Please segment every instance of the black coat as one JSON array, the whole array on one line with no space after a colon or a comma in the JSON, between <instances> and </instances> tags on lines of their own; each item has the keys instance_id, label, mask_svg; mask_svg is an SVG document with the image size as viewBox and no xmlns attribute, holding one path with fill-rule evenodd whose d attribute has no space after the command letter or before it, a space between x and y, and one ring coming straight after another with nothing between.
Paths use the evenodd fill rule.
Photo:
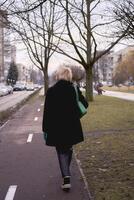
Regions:
<instances>
[{"instance_id":1,"label":"black coat","mask_svg":"<svg viewBox=\"0 0 134 200\"><path fill-rule=\"evenodd\" d=\"M43 122L42 125L43 132L47 132L47 137L46 144L50 146L67 145L71 145L76 144L82 141L83 141L83 134L81 125L79 117L79 112L76 100L76 95L75 90L72 83L68 81L63 80L59 80L55 85L48 89L46 96L44 108ZM85 99L79 89L79 98L87 108L88 105Z\"/></svg>"}]
</instances>

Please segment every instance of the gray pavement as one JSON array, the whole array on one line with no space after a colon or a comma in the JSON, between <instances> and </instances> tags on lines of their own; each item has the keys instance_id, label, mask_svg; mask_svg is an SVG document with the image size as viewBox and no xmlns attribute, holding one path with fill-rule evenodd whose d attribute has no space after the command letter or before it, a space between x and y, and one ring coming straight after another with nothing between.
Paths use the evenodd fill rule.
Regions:
<instances>
[{"instance_id":1,"label":"gray pavement","mask_svg":"<svg viewBox=\"0 0 134 200\"><path fill-rule=\"evenodd\" d=\"M55 148L46 146L43 139L43 135L41 129L42 120L43 104L42 100L37 95L36 98L31 101L27 102L24 106L13 115L5 125L0 128L0 200L53 200L89 200L89 197L75 159L73 157L73 160L71 169L72 173L72 187L71 191L67 193L61 190L60 186L62 182L58 161L56 153Z\"/></svg>"},{"instance_id":2,"label":"gray pavement","mask_svg":"<svg viewBox=\"0 0 134 200\"><path fill-rule=\"evenodd\" d=\"M16 107L16 105L20 103L22 101L28 98L31 94L35 92L36 91L18 91L20 92L15 92L12 94L6 96L0 97L0 112L3 111L4 111L11 108Z\"/></svg>"},{"instance_id":3,"label":"gray pavement","mask_svg":"<svg viewBox=\"0 0 134 200\"><path fill-rule=\"evenodd\" d=\"M103 92L103 95L108 96L114 97L126 100L134 101L134 94L130 93L121 92L115 91L111 91L105 90L105 92ZM97 95L98 94L94 89L93 91L94 95Z\"/></svg>"},{"instance_id":4,"label":"gray pavement","mask_svg":"<svg viewBox=\"0 0 134 200\"><path fill-rule=\"evenodd\" d=\"M120 92L111 91L105 90L107 91L103 92L103 95L115 97L126 100L134 101L134 94L130 93Z\"/></svg>"}]
</instances>

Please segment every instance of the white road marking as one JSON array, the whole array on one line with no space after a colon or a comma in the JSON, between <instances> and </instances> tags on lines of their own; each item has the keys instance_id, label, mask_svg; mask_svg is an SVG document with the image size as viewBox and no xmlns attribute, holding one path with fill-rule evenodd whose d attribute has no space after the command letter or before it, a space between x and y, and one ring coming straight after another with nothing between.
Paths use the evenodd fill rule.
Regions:
<instances>
[{"instance_id":1,"label":"white road marking","mask_svg":"<svg viewBox=\"0 0 134 200\"><path fill-rule=\"evenodd\" d=\"M33 134L29 134L27 141L27 143L31 142L33 137Z\"/></svg>"},{"instance_id":2,"label":"white road marking","mask_svg":"<svg viewBox=\"0 0 134 200\"><path fill-rule=\"evenodd\" d=\"M37 111L40 112L41 109L39 107Z\"/></svg>"},{"instance_id":3,"label":"white road marking","mask_svg":"<svg viewBox=\"0 0 134 200\"><path fill-rule=\"evenodd\" d=\"M38 119L38 117L36 117L35 116L34 121L37 121Z\"/></svg>"},{"instance_id":4,"label":"white road marking","mask_svg":"<svg viewBox=\"0 0 134 200\"><path fill-rule=\"evenodd\" d=\"M43 104L42 102L41 106L45 105Z\"/></svg>"},{"instance_id":5,"label":"white road marking","mask_svg":"<svg viewBox=\"0 0 134 200\"><path fill-rule=\"evenodd\" d=\"M21 111L25 108L25 107L25 105L18 110Z\"/></svg>"},{"instance_id":6,"label":"white road marking","mask_svg":"<svg viewBox=\"0 0 134 200\"><path fill-rule=\"evenodd\" d=\"M11 185L9 188L5 198L5 200L13 200L14 198L17 187L17 185Z\"/></svg>"},{"instance_id":7,"label":"white road marking","mask_svg":"<svg viewBox=\"0 0 134 200\"><path fill-rule=\"evenodd\" d=\"M4 129L4 125L5 127L10 120L8 120L0 127L0 131L3 127Z\"/></svg>"}]
</instances>

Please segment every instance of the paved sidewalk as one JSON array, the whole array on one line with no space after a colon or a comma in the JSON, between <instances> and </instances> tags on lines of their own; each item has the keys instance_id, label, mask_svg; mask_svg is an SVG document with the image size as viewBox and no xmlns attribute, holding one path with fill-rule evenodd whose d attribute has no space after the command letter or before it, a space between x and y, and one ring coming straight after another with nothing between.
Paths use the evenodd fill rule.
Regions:
<instances>
[{"instance_id":1,"label":"paved sidewalk","mask_svg":"<svg viewBox=\"0 0 134 200\"><path fill-rule=\"evenodd\" d=\"M19 104L24 101L28 99L30 95L31 95L35 92L37 91L20 91L22 92L17 92L13 94L6 96L0 98L0 112L7 111L5 110L10 109L14 108Z\"/></svg>"},{"instance_id":2,"label":"paved sidewalk","mask_svg":"<svg viewBox=\"0 0 134 200\"><path fill-rule=\"evenodd\" d=\"M88 200L90 199L75 159L73 158L71 170L72 174L71 183L72 181L72 189L68 192L64 192L60 187L62 180L55 148L49 147L45 145L41 128L42 120L43 107L43 103L42 98L38 98L38 95L30 101L26 103L22 108L12 115L12 117L6 124L1 127L0 132L0 143L1 147L0 154L0 199L4 200L8 190L8 188L15 185L17 188L14 198L12 200L70 200ZM32 140L29 142L27 142L30 135L32 135Z\"/></svg>"},{"instance_id":3,"label":"paved sidewalk","mask_svg":"<svg viewBox=\"0 0 134 200\"><path fill-rule=\"evenodd\" d=\"M102 93L104 94L102 95L115 97L126 100L134 101L134 94L130 93L120 92L111 91L106 90L106 91Z\"/></svg>"}]
</instances>

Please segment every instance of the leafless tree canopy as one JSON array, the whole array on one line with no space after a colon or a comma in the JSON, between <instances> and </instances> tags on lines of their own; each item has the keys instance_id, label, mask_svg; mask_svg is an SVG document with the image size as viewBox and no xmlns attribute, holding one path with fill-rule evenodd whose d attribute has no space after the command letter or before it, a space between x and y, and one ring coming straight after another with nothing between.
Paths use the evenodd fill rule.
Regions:
<instances>
[{"instance_id":1,"label":"leafless tree canopy","mask_svg":"<svg viewBox=\"0 0 134 200\"><path fill-rule=\"evenodd\" d=\"M60 17L61 13L59 8L57 12L56 3L59 0L53 0L52 4L51 1L47 1L44 3L39 3L35 10L35 8L27 12L27 10L29 10L31 3L33 0L27 2L27 0L23 0L22 2L21 0L21 6L20 5L20 0L18 5L12 5L12 6L14 13L13 15L10 15L10 19L9 17L10 22L9 26L10 30L14 31L18 34L20 39L22 40L25 45L27 49L27 51L31 60L34 64L36 66L41 70L43 71L46 90L45 91L47 90L48 74L47 75L49 61L59 43L60 38L56 39L54 38L54 34L61 26L60 22ZM18 7L21 7L21 10L26 11L26 12L20 12L20 8ZM60 29L63 29L63 25L62 28ZM44 1L39 1L42 2Z\"/></svg>"},{"instance_id":2,"label":"leafless tree canopy","mask_svg":"<svg viewBox=\"0 0 134 200\"><path fill-rule=\"evenodd\" d=\"M108 52L125 36L128 31L128 29L130 33L133 27L132 17L128 25L126 25L126 21L122 21L122 31L118 31L117 23L120 19L117 18L115 19L111 11L115 9L116 3L121 4L116 0L110 0L112 1L104 0L60 0L3 0L0 7L8 9L8 15L10 15L11 27L18 33L26 46L29 56L35 65L43 71L45 76L45 80L47 81L47 70L50 59L54 52L56 52L64 55L78 63L85 68L86 72L86 94L87 100L93 100L93 91L92 87L93 77L92 71L95 63L100 58ZM126 5L131 6L133 5L130 0L127 0ZM125 11L127 16L128 16L127 8L124 10L122 10L122 15ZM97 54L99 50L102 54ZM125 2L122 0L121 3Z\"/></svg>"},{"instance_id":3,"label":"leafless tree canopy","mask_svg":"<svg viewBox=\"0 0 134 200\"><path fill-rule=\"evenodd\" d=\"M3 10L7 10L10 15L12 14L23 13L29 12L34 10L38 8L39 6L44 4L47 0L31 0L27 1L19 0L2 0L0 3L0 9Z\"/></svg>"},{"instance_id":4,"label":"leafless tree canopy","mask_svg":"<svg viewBox=\"0 0 134 200\"><path fill-rule=\"evenodd\" d=\"M87 63L87 52L91 51L92 57L90 58L90 62L92 63L96 62L97 59L103 55L98 55L97 52L100 49L105 48L105 50L108 50L113 47L121 36L121 35L114 34L117 33L114 27L115 23L113 16L109 14L109 10L103 9L102 8L106 3L105 1L99 1L95 0L91 1L79 0L78 1L72 0L60 0L58 6L60 6L64 9L64 13L63 20L66 25L65 33L64 34L62 39L61 37L62 43L62 47L58 49L60 53L62 53L83 65L86 67ZM65 51L65 48L62 48L65 44L69 48L66 48L69 51ZM75 56L71 56L76 52ZM87 51L87 46L89 46L89 48ZM105 54L105 51L103 51L103 54ZM90 41L90 44L87 43ZM99 7L101 7L101 8L100 10Z\"/></svg>"},{"instance_id":5,"label":"leafless tree canopy","mask_svg":"<svg viewBox=\"0 0 134 200\"><path fill-rule=\"evenodd\" d=\"M90 1L86 0L59 0L58 5L56 6L62 7L64 12L63 13L63 22L65 23L66 27L60 39L63 42L57 47L57 52L67 56L77 62L85 68L86 72L86 95L88 100L92 100L93 96L92 85L93 79L92 70L95 63L100 58L112 49L126 34L126 29L123 33L117 31L116 26L116 21L110 11L112 10L114 5L109 1L103 0L105 1L95 0ZM97 54L99 50L101 50L101 54ZM57 34L56 37L60 37Z\"/></svg>"},{"instance_id":6,"label":"leafless tree canopy","mask_svg":"<svg viewBox=\"0 0 134 200\"><path fill-rule=\"evenodd\" d=\"M116 21L118 21L119 25L118 27L120 32L124 32L128 27L127 35L126 33L127 38L131 38L134 39L134 1L132 0L128 0L122 1L124 0L120 1L120 3L119 5L117 1L114 1L115 7L114 12Z\"/></svg>"}]
</instances>

